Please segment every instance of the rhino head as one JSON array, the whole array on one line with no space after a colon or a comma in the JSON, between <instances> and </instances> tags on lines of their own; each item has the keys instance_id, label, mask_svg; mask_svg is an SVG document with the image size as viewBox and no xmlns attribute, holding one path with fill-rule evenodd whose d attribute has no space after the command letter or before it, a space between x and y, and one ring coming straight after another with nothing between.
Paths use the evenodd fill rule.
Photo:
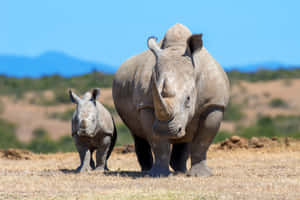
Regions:
<instances>
[{"instance_id":1,"label":"rhino head","mask_svg":"<svg viewBox=\"0 0 300 200\"><path fill-rule=\"evenodd\" d=\"M156 63L153 69L151 82L153 103L154 105L155 119L152 128L156 135L163 136L172 139L180 138L185 136L187 124L191 121L195 111L195 106L196 96L197 96L195 83L196 77L195 73L196 67L194 58L194 54L202 48L202 34L197 34L191 35L184 41L184 44L180 44L165 48L161 48L156 42L156 38L152 37L148 38L148 47L156 57Z\"/></svg>"},{"instance_id":2,"label":"rhino head","mask_svg":"<svg viewBox=\"0 0 300 200\"><path fill-rule=\"evenodd\" d=\"M96 99L99 97L100 93L100 89L96 88L98 89L93 89L92 93L88 92L86 92L82 98L81 98L75 94L72 90L69 90L69 95L72 102L76 104L76 109L73 115L72 122L72 134L76 134L80 136L84 136L93 137L96 135L98 126L97 127L98 117L99 113L98 112Z\"/></svg>"}]
</instances>

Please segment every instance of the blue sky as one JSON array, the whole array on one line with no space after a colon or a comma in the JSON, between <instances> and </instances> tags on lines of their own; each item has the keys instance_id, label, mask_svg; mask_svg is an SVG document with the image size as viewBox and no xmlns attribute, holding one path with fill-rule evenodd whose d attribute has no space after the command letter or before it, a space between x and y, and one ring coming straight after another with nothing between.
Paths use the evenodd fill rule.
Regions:
<instances>
[{"instance_id":1,"label":"blue sky","mask_svg":"<svg viewBox=\"0 0 300 200\"><path fill-rule=\"evenodd\" d=\"M199 0L193 1L167 1L159 0L143 1L139 0L117 1L111 0L107 1L95 0L79 1L73 0L28 0L24 1L14 0L0 0L0 54L13 54L31 56L36 56L46 51L52 50L65 52L70 55L84 59L105 63L117 66L129 57L134 55L146 49L146 41L148 36L154 35L161 39L168 28L178 22L188 26L193 33L203 33L204 44L221 65L225 66L240 65L270 61L277 61L282 63L295 65L300 64L300 1L294 0L258 0L244 1L236 0L216 1L212 0L208 1Z\"/></svg>"}]
</instances>

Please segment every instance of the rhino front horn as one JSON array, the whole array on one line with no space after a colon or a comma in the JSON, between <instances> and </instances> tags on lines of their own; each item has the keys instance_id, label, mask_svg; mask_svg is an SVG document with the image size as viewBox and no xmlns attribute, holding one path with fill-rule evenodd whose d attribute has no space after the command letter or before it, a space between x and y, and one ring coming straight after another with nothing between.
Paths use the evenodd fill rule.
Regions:
<instances>
[{"instance_id":1,"label":"rhino front horn","mask_svg":"<svg viewBox=\"0 0 300 200\"><path fill-rule=\"evenodd\" d=\"M171 120L173 116L171 107L163 98L160 93L158 89L156 77L155 72L152 75L152 92L154 107L155 115L158 120L163 121L167 121Z\"/></svg>"}]
</instances>

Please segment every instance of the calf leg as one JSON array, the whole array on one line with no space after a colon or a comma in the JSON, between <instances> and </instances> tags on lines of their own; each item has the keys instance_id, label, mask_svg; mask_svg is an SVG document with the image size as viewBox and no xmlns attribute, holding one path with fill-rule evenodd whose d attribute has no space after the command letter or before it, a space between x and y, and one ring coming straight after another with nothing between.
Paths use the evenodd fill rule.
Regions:
<instances>
[{"instance_id":1,"label":"calf leg","mask_svg":"<svg viewBox=\"0 0 300 200\"><path fill-rule=\"evenodd\" d=\"M212 174L210 170L207 166L206 163L206 159L207 151L219 129L221 121L223 117L223 109L221 108L215 107L210 109L209 109L204 116L202 116L197 136L194 139L191 146L191 168L188 173L188 175L193 176L211 176Z\"/></svg>"},{"instance_id":2,"label":"calf leg","mask_svg":"<svg viewBox=\"0 0 300 200\"><path fill-rule=\"evenodd\" d=\"M111 142L111 136L105 136L101 144L97 149L96 154L96 166L95 170L104 171L104 170L108 170L107 165L107 155L110 149Z\"/></svg>"},{"instance_id":3,"label":"calf leg","mask_svg":"<svg viewBox=\"0 0 300 200\"><path fill-rule=\"evenodd\" d=\"M89 171L92 169L90 165L91 159L92 159L91 152L87 147L79 146L81 145L76 145L80 158L80 162L81 162L80 166L76 169L76 172L80 172Z\"/></svg>"},{"instance_id":4,"label":"calf leg","mask_svg":"<svg viewBox=\"0 0 300 200\"><path fill-rule=\"evenodd\" d=\"M91 155L90 162L90 167L93 169L95 169L95 163L93 159L93 150L90 150Z\"/></svg>"}]
</instances>

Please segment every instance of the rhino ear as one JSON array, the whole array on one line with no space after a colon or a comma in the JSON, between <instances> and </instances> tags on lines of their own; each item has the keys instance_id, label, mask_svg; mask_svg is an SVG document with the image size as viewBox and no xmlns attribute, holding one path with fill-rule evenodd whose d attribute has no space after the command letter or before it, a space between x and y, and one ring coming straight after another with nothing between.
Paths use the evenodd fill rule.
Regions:
<instances>
[{"instance_id":1,"label":"rhino ear","mask_svg":"<svg viewBox=\"0 0 300 200\"><path fill-rule=\"evenodd\" d=\"M149 49L153 52L157 59L157 56L158 58L162 50L161 49L157 43L156 40L157 42L157 38L153 36L152 36L148 38L147 43Z\"/></svg>"},{"instance_id":2,"label":"rhino ear","mask_svg":"<svg viewBox=\"0 0 300 200\"><path fill-rule=\"evenodd\" d=\"M98 100L97 99L100 95L100 89L99 88L95 88L94 90L93 88L92 95L92 100L94 101Z\"/></svg>"},{"instance_id":3,"label":"rhino ear","mask_svg":"<svg viewBox=\"0 0 300 200\"><path fill-rule=\"evenodd\" d=\"M80 98L70 89L69 88L69 93L70 99L73 103L78 104L80 100Z\"/></svg>"},{"instance_id":4,"label":"rhino ear","mask_svg":"<svg viewBox=\"0 0 300 200\"><path fill-rule=\"evenodd\" d=\"M191 35L187 41L188 50L192 56L195 52L196 52L202 49L203 45L202 34L193 34L192 37Z\"/></svg>"}]
</instances>

